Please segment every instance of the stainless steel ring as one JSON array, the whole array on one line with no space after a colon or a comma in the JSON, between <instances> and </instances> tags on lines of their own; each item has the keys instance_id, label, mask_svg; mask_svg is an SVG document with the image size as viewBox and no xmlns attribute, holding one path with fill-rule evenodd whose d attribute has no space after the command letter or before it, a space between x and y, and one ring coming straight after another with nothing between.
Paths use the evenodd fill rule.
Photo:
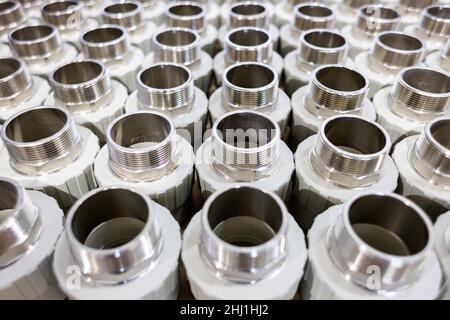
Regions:
<instances>
[{"instance_id":1,"label":"stainless steel ring","mask_svg":"<svg viewBox=\"0 0 450 320\"><path fill-rule=\"evenodd\" d=\"M7 32L26 22L27 18L22 6L19 1L13 0L0 1L0 33Z\"/></svg>"},{"instance_id":2,"label":"stainless steel ring","mask_svg":"<svg viewBox=\"0 0 450 320\"><path fill-rule=\"evenodd\" d=\"M55 1L43 6L41 9L41 14L42 18L46 23L54 25L61 30L66 30L79 29L82 25L84 21L82 10L83 6L81 2L77 0L65 0L63 1Z\"/></svg>"},{"instance_id":3,"label":"stainless steel ring","mask_svg":"<svg viewBox=\"0 0 450 320\"><path fill-rule=\"evenodd\" d=\"M320 28L328 29L332 27L334 23L335 15L334 11L328 7L328 6L316 3L301 3L294 8L294 21L293 25L294 31L302 31L311 29Z\"/></svg>"},{"instance_id":4,"label":"stainless steel ring","mask_svg":"<svg viewBox=\"0 0 450 320\"><path fill-rule=\"evenodd\" d=\"M30 73L27 70L25 63L21 60L17 58L9 57L11 58L0 58L0 108L5 105L16 107L15 101L27 99L31 94L32 80Z\"/></svg>"},{"instance_id":5,"label":"stainless steel ring","mask_svg":"<svg viewBox=\"0 0 450 320\"><path fill-rule=\"evenodd\" d=\"M115 25L119 25L125 28L129 33L133 33L135 31L139 29L143 26L145 22L143 14L143 6L140 1L129 0L125 0L127 1L112 4L105 6L101 14L102 19L104 23L109 24Z\"/></svg>"},{"instance_id":6,"label":"stainless steel ring","mask_svg":"<svg viewBox=\"0 0 450 320\"><path fill-rule=\"evenodd\" d=\"M231 5L230 6L228 20L228 28L233 29L241 27L252 27L264 29L267 29L269 24L269 14L267 8L263 2L259 1L240 1Z\"/></svg>"},{"instance_id":7,"label":"stainless steel ring","mask_svg":"<svg viewBox=\"0 0 450 320\"><path fill-rule=\"evenodd\" d=\"M420 28L425 31L426 34L430 35L434 35L446 37L450 36L450 5L444 5L440 6L430 6L426 8L422 11L421 18L419 25Z\"/></svg>"},{"instance_id":8,"label":"stainless steel ring","mask_svg":"<svg viewBox=\"0 0 450 320\"><path fill-rule=\"evenodd\" d=\"M178 1L169 4L166 9L165 14L165 19L167 27L180 27L185 28L192 29L196 31L201 34L206 30L206 7L199 3L191 1Z\"/></svg>"},{"instance_id":9,"label":"stainless steel ring","mask_svg":"<svg viewBox=\"0 0 450 320\"><path fill-rule=\"evenodd\" d=\"M358 11L358 16L355 25L356 29L357 29L367 36L372 37L382 32L394 30L396 29L401 18L400 14L394 9L383 5L377 4L371 4L360 7Z\"/></svg>"}]
</instances>

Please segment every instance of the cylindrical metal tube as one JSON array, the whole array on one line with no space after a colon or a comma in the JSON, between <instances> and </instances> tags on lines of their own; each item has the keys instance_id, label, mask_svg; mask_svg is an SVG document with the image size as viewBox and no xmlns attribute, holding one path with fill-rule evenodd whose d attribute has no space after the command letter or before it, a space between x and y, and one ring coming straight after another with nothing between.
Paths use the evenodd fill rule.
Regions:
<instances>
[{"instance_id":1,"label":"cylindrical metal tube","mask_svg":"<svg viewBox=\"0 0 450 320\"><path fill-rule=\"evenodd\" d=\"M64 65L53 71L49 78L50 85L54 92L55 101L69 107L72 112L78 113L89 112L98 110L104 107L111 98L112 84L108 73L105 66L100 62L93 60L86 59L80 61L72 62Z\"/></svg>"},{"instance_id":2,"label":"cylindrical metal tube","mask_svg":"<svg viewBox=\"0 0 450 320\"><path fill-rule=\"evenodd\" d=\"M1 129L1 137L3 142L9 153L10 163L13 168L22 173L30 175L40 175L57 171L65 167L76 159L80 154L83 148L83 143L81 139L77 128L68 110L64 108L56 106L41 106L28 109L17 114L10 119L6 121Z\"/></svg>"},{"instance_id":3,"label":"cylindrical metal tube","mask_svg":"<svg viewBox=\"0 0 450 320\"><path fill-rule=\"evenodd\" d=\"M109 162L111 170L118 176L131 181L149 181L157 179L165 175L173 169L177 159L177 144L175 127L173 123L166 115L156 112L142 111L123 115L115 119L108 127L106 137L109 154Z\"/></svg>"},{"instance_id":4,"label":"cylindrical metal tube","mask_svg":"<svg viewBox=\"0 0 450 320\"><path fill-rule=\"evenodd\" d=\"M250 27L243 27L232 30L227 34L224 42L225 62L226 66L229 66L235 63L251 61L249 62L258 62L266 64L270 64L272 60L273 48L273 42L270 33L264 30Z\"/></svg>"},{"instance_id":5,"label":"cylindrical metal tube","mask_svg":"<svg viewBox=\"0 0 450 320\"><path fill-rule=\"evenodd\" d=\"M389 135L380 125L375 122L367 120L359 116L349 116L345 115L332 117L324 121L320 128L315 145L310 155L310 162L312 166L322 178L336 185L351 188L365 187L377 181L380 175L383 165L385 159L389 154L391 143Z\"/></svg>"},{"instance_id":6,"label":"cylindrical metal tube","mask_svg":"<svg viewBox=\"0 0 450 320\"><path fill-rule=\"evenodd\" d=\"M368 290L387 292L402 289L412 284L420 277L425 262L433 248L432 223L423 211L418 206L408 199L393 193L374 193L367 192L357 195L344 203L341 214L337 218L331 227L326 240L327 251L333 263L346 279ZM368 267L376 268L379 281L373 286L369 279L373 274Z\"/></svg>"},{"instance_id":7,"label":"cylindrical metal tube","mask_svg":"<svg viewBox=\"0 0 450 320\"><path fill-rule=\"evenodd\" d=\"M107 24L115 25L119 25L123 27L130 33L135 31L144 25L143 6L139 1L129 0L124 2L114 3L109 5L104 8L101 14L103 22Z\"/></svg>"},{"instance_id":8,"label":"cylindrical metal tube","mask_svg":"<svg viewBox=\"0 0 450 320\"><path fill-rule=\"evenodd\" d=\"M137 94L138 104L138 108L143 109L151 108L162 111L166 111L177 114L189 110L193 104L195 96L195 90L194 81L191 72L185 67L181 65L169 64L162 63L156 64L148 68L141 71L138 76L138 90Z\"/></svg>"},{"instance_id":9,"label":"cylindrical metal tube","mask_svg":"<svg viewBox=\"0 0 450 320\"><path fill-rule=\"evenodd\" d=\"M67 30L79 28L83 23L84 17L83 19L82 9L83 5L77 0L66 0L60 1L52 2L46 5L41 8L41 14L42 18L46 23L54 25L61 30Z\"/></svg>"},{"instance_id":10,"label":"cylindrical metal tube","mask_svg":"<svg viewBox=\"0 0 450 320\"><path fill-rule=\"evenodd\" d=\"M359 8L358 15L355 26L358 30L371 37L372 37L382 32L387 31L395 30L400 20L400 15L395 9L385 6L377 4L370 4Z\"/></svg>"},{"instance_id":11,"label":"cylindrical metal tube","mask_svg":"<svg viewBox=\"0 0 450 320\"><path fill-rule=\"evenodd\" d=\"M335 19L335 15L332 9L325 5L316 3L298 4L294 9L294 19L293 28L298 31L303 31L311 29L319 28L323 28L327 29L332 27Z\"/></svg>"},{"instance_id":12,"label":"cylindrical metal tube","mask_svg":"<svg viewBox=\"0 0 450 320\"><path fill-rule=\"evenodd\" d=\"M191 29L196 30L199 34L203 33L206 29L206 7L202 4L190 1L178 1L169 4L166 9L165 14L165 22L168 27L179 27Z\"/></svg>"},{"instance_id":13,"label":"cylindrical metal tube","mask_svg":"<svg viewBox=\"0 0 450 320\"><path fill-rule=\"evenodd\" d=\"M43 24L39 25L35 25L22 27L14 31L8 35L8 38L10 46L17 56L27 61L30 60L45 59L50 57L56 53L61 51L63 44L58 30L55 26L48 24Z\"/></svg>"},{"instance_id":14,"label":"cylindrical metal tube","mask_svg":"<svg viewBox=\"0 0 450 320\"><path fill-rule=\"evenodd\" d=\"M229 29L233 29L241 27L254 27L264 29L268 28L269 22L269 13L266 6L265 6L264 2L252 1L241 1L243 2L238 2L231 5L228 20L228 25Z\"/></svg>"},{"instance_id":15,"label":"cylindrical metal tube","mask_svg":"<svg viewBox=\"0 0 450 320\"><path fill-rule=\"evenodd\" d=\"M391 110L395 113L413 121L426 122L446 112L450 106L450 77L444 73L431 69L419 67L412 67L403 70L398 76L396 81L392 87L390 94L392 99Z\"/></svg>"},{"instance_id":16,"label":"cylindrical metal tube","mask_svg":"<svg viewBox=\"0 0 450 320\"><path fill-rule=\"evenodd\" d=\"M421 18L419 26L425 33L429 35L445 36L450 36L450 6L429 6L422 11Z\"/></svg>"},{"instance_id":17,"label":"cylindrical metal tube","mask_svg":"<svg viewBox=\"0 0 450 320\"><path fill-rule=\"evenodd\" d=\"M280 151L280 131L279 126L275 122L265 115L261 113L252 111L236 111L226 114L215 122L212 129L212 150L214 166L217 170L226 176L239 181L250 181L258 179L271 174L279 161Z\"/></svg>"},{"instance_id":18,"label":"cylindrical metal tube","mask_svg":"<svg viewBox=\"0 0 450 320\"><path fill-rule=\"evenodd\" d=\"M32 85L32 80L31 76L27 70L25 64L22 60L16 58L10 57L12 58L0 58L0 107L2 106L4 101L10 101L28 92Z\"/></svg>"},{"instance_id":19,"label":"cylindrical metal tube","mask_svg":"<svg viewBox=\"0 0 450 320\"><path fill-rule=\"evenodd\" d=\"M169 62L182 64L186 66L192 66L197 64L201 58L200 36L196 31L184 28L168 28L155 34L152 39L152 45L154 60L156 62Z\"/></svg>"},{"instance_id":20,"label":"cylindrical metal tube","mask_svg":"<svg viewBox=\"0 0 450 320\"><path fill-rule=\"evenodd\" d=\"M443 117L432 120L425 126L424 130L417 140L410 154L411 163L415 170L429 182L450 189L450 117Z\"/></svg>"},{"instance_id":21,"label":"cylindrical metal tube","mask_svg":"<svg viewBox=\"0 0 450 320\"><path fill-rule=\"evenodd\" d=\"M252 109L261 111L274 108L276 104L278 96L278 90L279 81L277 73L270 66L254 62L247 62L236 64L229 67L225 70L222 82L222 105L226 110L247 109Z\"/></svg>"},{"instance_id":22,"label":"cylindrical metal tube","mask_svg":"<svg viewBox=\"0 0 450 320\"><path fill-rule=\"evenodd\" d=\"M0 2L0 33L7 32L26 22L27 17L19 1L12 0L8 0Z\"/></svg>"},{"instance_id":23,"label":"cylindrical metal tube","mask_svg":"<svg viewBox=\"0 0 450 320\"><path fill-rule=\"evenodd\" d=\"M250 283L262 280L277 270L285 260L287 253L287 247L286 243L288 224L288 212L282 201L274 194L250 187L236 187L211 196L204 205L201 224L200 247L200 254L215 273L228 280L240 283Z\"/></svg>"},{"instance_id":24,"label":"cylindrical metal tube","mask_svg":"<svg viewBox=\"0 0 450 320\"><path fill-rule=\"evenodd\" d=\"M163 246L163 242L159 222L154 212L155 208L149 197L137 191L116 187L104 187L92 191L80 198L69 211L66 222L66 234L71 253L76 264L80 267L82 275L91 281L102 284L116 284L130 281L150 270L159 256Z\"/></svg>"}]
</instances>

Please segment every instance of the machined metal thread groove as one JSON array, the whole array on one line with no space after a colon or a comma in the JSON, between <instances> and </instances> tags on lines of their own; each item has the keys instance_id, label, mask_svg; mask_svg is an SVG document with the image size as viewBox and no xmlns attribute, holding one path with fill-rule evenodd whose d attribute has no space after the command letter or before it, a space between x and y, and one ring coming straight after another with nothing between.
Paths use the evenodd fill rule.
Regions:
<instances>
[{"instance_id":1,"label":"machined metal thread groove","mask_svg":"<svg viewBox=\"0 0 450 320\"><path fill-rule=\"evenodd\" d=\"M101 14L103 22L107 24L120 25L125 28L128 32L132 32L141 27L144 23L143 9L143 5L138 1L131 0L127 0L124 2L114 3L107 6L103 10Z\"/></svg>"},{"instance_id":2,"label":"machined metal thread groove","mask_svg":"<svg viewBox=\"0 0 450 320\"><path fill-rule=\"evenodd\" d=\"M41 12L42 18L46 23L54 25L61 30L66 30L75 29L79 28L82 24L84 20L82 12L82 4L77 0L66 0L60 1L52 2L46 5L41 8Z\"/></svg>"},{"instance_id":3,"label":"machined metal thread groove","mask_svg":"<svg viewBox=\"0 0 450 320\"><path fill-rule=\"evenodd\" d=\"M334 11L328 7L328 6L316 3L301 3L294 8L294 21L293 26L294 30L299 31L303 31L311 29L320 28L328 29L332 27L334 23L335 15Z\"/></svg>"},{"instance_id":4,"label":"machined metal thread groove","mask_svg":"<svg viewBox=\"0 0 450 320\"><path fill-rule=\"evenodd\" d=\"M222 84L222 105L226 110L247 109L262 110L271 109L275 107L278 97L278 89L279 81L277 73L270 66L255 62L244 62L228 67L224 72Z\"/></svg>"},{"instance_id":5,"label":"machined metal thread groove","mask_svg":"<svg viewBox=\"0 0 450 320\"><path fill-rule=\"evenodd\" d=\"M430 114L433 118L440 114L445 112L449 109L450 103L450 77L444 73L431 69L419 67L411 67L401 71L391 90L391 95L394 99L394 103L391 107L394 112L413 120L426 121L430 120L426 114Z\"/></svg>"},{"instance_id":6,"label":"machined metal thread groove","mask_svg":"<svg viewBox=\"0 0 450 320\"><path fill-rule=\"evenodd\" d=\"M195 30L201 34L206 28L206 7L200 3L189 1L178 1L169 4L165 12L165 22L168 27L179 27L191 29Z\"/></svg>"},{"instance_id":7,"label":"machined metal thread groove","mask_svg":"<svg viewBox=\"0 0 450 320\"><path fill-rule=\"evenodd\" d=\"M85 32L81 37L80 41L84 57L90 59L94 59L102 61L104 63L111 61L123 60L129 53L131 49L131 46L126 29L118 25L103 25Z\"/></svg>"},{"instance_id":8,"label":"machined metal thread groove","mask_svg":"<svg viewBox=\"0 0 450 320\"><path fill-rule=\"evenodd\" d=\"M241 27L252 27L266 29L269 23L269 15L266 7L263 2L253 1L241 1L243 2L238 2L231 5L229 10L228 25L229 29L233 29Z\"/></svg>"},{"instance_id":9,"label":"machined metal thread groove","mask_svg":"<svg viewBox=\"0 0 450 320\"><path fill-rule=\"evenodd\" d=\"M165 62L178 63L187 66L194 66L200 61L201 57L200 35L196 31L185 28L168 28L155 34L152 39L152 45L154 60L156 62Z\"/></svg>"},{"instance_id":10,"label":"machined metal thread groove","mask_svg":"<svg viewBox=\"0 0 450 320\"><path fill-rule=\"evenodd\" d=\"M27 18L22 6L21 6L20 2L13 0L4 1L0 2L0 32L2 32L10 30L25 22Z\"/></svg>"},{"instance_id":11,"label":"machined metal thread groove","mask_svg":"<svg viewBox=\"0 0 450 320\"><path fill-rule=\"evenodd\" d=\"M370 55L373 62L378 63L386 67L394 69L401 69L419 64L422 60L426 51L426 47L421 40L411 35L400 32L387 31L380 34L376 37Z\"/></svg>"},{"instance_id":12,"label":"machined metal thread groove","mask_svg":"<svg viewBox=\"0 0 450 320\"><path fill-rule=\"evenodd\" d=\"M392 8L377 4L373 4L369 5L365 5L358 10L358 17L355 24L356 28L361 31L368 36L372 37L382 32L387 31L395 30L397 27L401 17L399 13Z\"/></svg>"},{"instance_id":13,"label":"machined metal thread groove","mask_svg":"<svg viewBox=\"0 0 450 320\"><path fill-rule=\"evenodd\" d=\"M191 107L195 98L195 89L193 76L190 71L185 66L165 63L160 63L143 70L138 74L138 83L137 96L139 108L142 109L152 108L162 111L176 112L185 111Z\"/></svg>"},{"instance_id":14,"label":"machined metal thread groove","mask_svg":"<svg viewBox=\"0 0 450 320\"><path fill-rule=\"evenodd\" d=\"M271 35L266 30L250 27L242 27L230 31L226 36L224 44L225 62L227 66L236 63L248 61L259 62L266 64L270 64L272 59L273 51L273 43Z\"/></svg>"},{"instance_id":15,"label":"machined metal thread groove","mask_svg":"<svg viewBox=\"0 0 450 320\"><path fill-rule=\"evenodd\" d=\"M421 29L425 31L428 35L449 36L450 34L450 5L444 5L440 6L430 6L426 8L422 11L421 18L419 25Z\"/></svg>"},{"instance_id":16,"label":"machined metal thread groove","mask_svg":"<svg viewBox=\"0 0 450 320\"><path fill-rule=\"evenodd\" d=\"M18 29L9 34L8 37L9 44L11 48L16 54L16 55L25 60L45 59L50 57L57 52L61 51L63 47L63 43L58 30L55 26L48 24L41 24L39 25L25 26Z\"/></svg>"},{"instance_id":17,"label":"machined metal thread groove","mask_svg":"<svg viewBox=\"0 0 450 320\"><path fill-rule=\"evenodd\" d=\"M13 99L19 95L23 92L29 89L32 85L32 79L30 74L27 70L24 62L19 59L11 57L12 58L0 58L0 100L7 99Z\"/></svg>"}]
</instances>

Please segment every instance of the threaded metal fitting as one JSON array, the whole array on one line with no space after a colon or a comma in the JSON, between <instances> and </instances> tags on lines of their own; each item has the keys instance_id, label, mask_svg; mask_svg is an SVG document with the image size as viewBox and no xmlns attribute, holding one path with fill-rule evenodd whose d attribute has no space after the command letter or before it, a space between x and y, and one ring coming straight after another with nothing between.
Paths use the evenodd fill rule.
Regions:
<instances>
[{"instance_id":1,"label":"threaded metal fitting","mask_svg":"<svg viewBox=\"0 0 450 320\"><path fill-rule=\"evenodd\" d=\"M389 154L391 143L389 135L380 125L375 122L367 120L363 117L351 115L333 116L324 121L321 126L318 133L315 145L310 154L310 163L319 176L329 182L342 187L349 188L359 188L366 187L376 182L380 177L384 161Z\"/></svg>"},{"instance_id":2,"label":"threaded metal fitting","mask_svg":"<svg viewBox=\"0 0 450 320\"><path fill-rule=\"evenodd\" d=\"M190 71L185 67L181 65L159 63L161 64L155 64L148 68L141 71L138 75L138 87L137 92L138 108L142 110L149 109L154 109L174 115L179 115L190 110L195 100L195 89L193 77Z\"/></svg>"},{"instance_id":3,"label":"threaded metal fitting","mask_svg":"<svg viewBox=\"0 0 450 320\"><path fill-rule=\"evenodd\" d=\"M65 167L76 159L80 154L83 148L83 143L81 139L77 128L68 110L64 108L56 106L41 106L28 109L20 112L5 122L1 130L1 138L9 154L10 162L11 166L16 170L21 173L29 175L40 175L57 171Z\"/></svg>"},{"instance_id":4,"label":"threaded metal fitting","mask_svg":"<svg viewBox=\"0 0 450 320\"><path fill-rule=\"evenodd\" d=\"M53 71L49 78L49 82L54 94L55 102L67 106L72 112L77 113L91 112L99 110L106 106L112 100L112 86L110 77L104 64L95 60L86 59L65 64Z\"/></svg>"},{"instance_id":5,"label":"threaded metal fitting","mask_svg":"<svg viewBox=\"0 0 450 320\"><path fill-rule=\"evenodd\" d=\"M403 70L398 76L396 81L392 87L390 94L390 98L392 99L391 110L398 115L412 121L423 122L427 122L441 115L449 110L450 102L450 77L444 73L431 69L419 67L412 67Z\"/></svg>"},{"instance_id":6,"label":"threaded metal fitting","mask_svg":"<svg viewBox=\"0 0 450 320\"><path fill-rule=\"evenodd\" d=\"M377 4L370 4L359 8L358 12L358 16L354 26L354 28L368 37L372 38L382 32L396 30L401 17L399 13L392 8Z\"/></svg>"},{"instance_id":7,"label":"threaded metal fitting","mask_svg":"<svg viewBox=\"0 0 450 320\"><path fill-rule=\"evenodd\" d=\"M247 186L240 186L212 195L203 206L200 236L200 254L214 273L228 280L239 283L251 283L260 281L279 269L285 260L288 249L286 243L288 224L288 212L283 202L271 192L267 192Z\"/></svg>"},{"instance_id":8,"label":"threaded metal fitting","mask_svg":"<svg viewBox=\"0 0 450 320\"><path fill-rule=\"evenodd\" d=\"M143 27L145 23L143 12L143 6L140 1L129 0L124 1L126 2L114 3L105 7L104 8L101 14L102 19L104 23L114 25L119 25L125 28L129 33L133 33Z\"/></svg>"},{"instance_id":9,"label":"threaded metal fitting","mask_svg":"<svg viewBox=\"0 0 450 320\"><path fill-rule=\"evenodd\" d=\"M297 34L300 32L311 29L321 28L328 29L332 27L334 23L335 18L335 14L333 10L328 7L328 6L316 3L301 3L294 8L294 22L292 26L292 31Z\"/></svg>"},{"instance_id":10,"label":"threaded metal fitting","mask_svg":"<svg viewBox=\"0 0 450 320\"><path fill-rule=\"evenodd\" d=\"M22 59L28 61L49 59L54 55L60 52L64 46L58 30L55 26L48 24L41 24L39 25L35 25L22 27L14 31L8 35L9 44L14 53Z\"/></svg>"},{"instance_id":11,"label":"threaded metal fitting","mask_svg":"<svg viewBox=\"0 0 450 320\"><path fill-rule=\"evenodd\" d=\"M262 113L251 111L234 111L226 114L215 122L212 129L212 139L213 167L220 173L228 177L237 181L253 181L261 179L270 175L276 169L279 162L280 150L280 130L278 124Z\"/></svg>"},{"instance_id":12,"label":"threaded metal fitting","mask_svg":"<svg viewBox=\"0 0 450 320\"><path fill-rule=\"evenodd\" d=\"M126 29L118 25L102 25L83 33L80 39L81 47L85 58L98 60L106 64L121 61L123 61L131 51L131 46Z\"/></svg>"},{"instance_id":13,"label":"threaded metal fitting","mask_svg":"<svg viewBox=\"0 0 450 320\"><path fill-rule=\"evenodd\" d=\"M315 69L311 76L310 87L309 93L306 97L305 107L312 113L322 118L326 118L340 113L355 114L360 114L369 88L369 81L361 73L341 65L327 65Z\"/></svg>"},{"instance_id":14,"label":"threaded metal fitting","mask_svg":"<svg viewBox=\"0 0 450 320\"><path fill-rule=\"evenodd\" d=\"M11 57L12 58L0 58L0 108L5 106L10 107L15 107L17 103L26 99L31 96L32 79L23 61L19 59Z\"/></svg>"},{"instance_id":15,"label":"threaded metal fitting","mask_svg":"<svg viewBox=\"0 0 450 320\"><path fill-rule=\"evenodd\" d=\"M0 179L0 193L2 196L0 203L0 213L2 217L0 221L0 270L12 264L27 254L31 250L32 250L39 239L43 228L43 222L40 213L33 203L25 190L20 184L13 180L2 177Z\"/></svg>"},{"instance_id":16,"label":"threaded metal fitting","mask_svg":"<svg viewBox=\"0 0 450 320\"><path fill-rule=\"evenodd\" d=\"M312 72L316 68L321 65L336 64L344 64L347 58L348 48L347 40L343 36L336 32L325 29L312 29L302 33L300 37L300 43L296 58L296 63L299 68L308 72Z\"/></svg>"},{"instance_id":17,"label":"threaded metal fitting","mask_svg":"<svg viewBox=\"0 0 450 320\"><path fill-rule=\"evenodd\" d=\"M9 0L5 1L0 1L0 33L7 33L21 25L25 23L27 19L26 15L20 2L13 0Z\"/></svg>"},{"instance_id":18,"label":"threaded metal fitting","mask_svg":"<svg viewBox=\"0 0 450 320\"><path fill-rule=\"evenodd\" d=\"M252 109L260 111L265 111L273 109L276 105L278 97L278 90L279 81L277 73L269 66L264 64L253 62L246 62L229 66L224 73L222 83L222 105L226 110L247 109Z\"/></svg>"},{"instance_id":19,"label":"threaded metal fitting","mask_svg":"<svg viewBox=\"0 0 450 320\"><path fill-rule=\"evenodd\" d=\"M402 289L414 283L421 275L425 262L433 248L433 231L431 221L421 209L409 199L393 193L375 193L365 192L357 195L344 203L341 213L330 228L326 241L326 247L332 261L344 278L368 290L384 293ZM378 270L378 285L374 285L369 281L372 274L371 269Z\"/></svg>"},{"instance_id":20,"label":"threaded metal fitting","mask_svg":"<svg viewBox=\"0 0 450 320\"><path fill-rule=\"evenodd\" d=\"M228 28L233 29L243 27L254 27L264 29L268 28L269 22L269 13L266 6L265 6L264 2L252 1L243 1L235 3L230 6L228 20Z\"/></svg>"},{"instance_id":21,"label":"threaded metal fitting","mask_svg":"<svg viewBox=\"0 0 450 320\"><path fill-rule=\"evenodd\" d=\"M150 270L157 261L163 246L160 224L155 213L155 206L148 196L136 191L119 187L104 187L91 191L78 200L69 211L66 222L66 231L67 239L74 262L80 267L82 276L87 280L102 284L118 284L134 280Z\"/></svg>"},{"instance_id":22,"label":"threaded metal fitting","mask_svg":"<svg viewBox=\"0 0 450 320\"><path fill-rule=\"evenodd\" d=\"M169 62L182 64L189 67L193 67L200 63L201 55L200 35L194 30L183 28L169 28L155 34L152 39L152 45L154 61L157 62Z\"/></svg>"},{"instance_id":23,"label":"threaded metal fitting","mask_svg":"<svg viewBox=\"0 0 450 320\"><path fill-rule=\"evenodd\" d=\"M234 29L227 33L224 43L225 61L225 65L229 66L236 63L249 61L252 62L259 62L265 64L270 64L272 60L273 50L273 42L270 33L264 30L251 27L243 27L241 28Z\"/></svg>"},{"instance_id":24,"label":"threaded metal fitting","mask_svg":"<svg viewBox=\"0 0 450 320\"><path fill-rule=\"evenodd\" d=\"M206 7L202 4L190 1L179 1L171 3L167 7L165 13L165 22L168 27L180 27L185 28L192 29L196 31L201 34L206 30Z\"/></svg>"},{"instance_id":25,"label":"threaded metal fitting","mask_svg":"<svg viewBox=\"0 0 450 320\"><path fill-rule=\"evenodd\" d=\"M425 126L424 130L417 140L410 152L410 160L413 167L416 171L430 183L450 189L450 137L449 133L450 127L450 117L441 117L431 121Z\"/></svg>"},{"instance_id":26,"label":"threaded metal fitting","mask_svg":"<svg viewBox=\"0 0 450 320\"><path fill-rule=\"evenodd\" d=\"M418 14L426 7L431 5L436 1L434 0L399 0L399 5L405 13L414 13Z\"/></svg>"},{"instance_id":27,"label":"threaded metal fitting","mask_svg":"<svg viewBox=\"0 0 450 320\"><path fill-rule=\"evenodd\" d=\"M69 30L78 29L83 25L84 19L82 12L82 8L83 6L81 2L77 0L66 0L60 1L52 2L46 5L41 8L41 14L42 18L46 23L54 25L61 30Z\"/></svg>"},{"instance_id":28,"label":"threaded metal fitting","mask_svg":"<svg viewBox=\"0 0 450 320\"><path fill-rule=\"evenodd\" d=\"M419 26L427 35L447 37L450 36L450 5L445 6L443 5L441 6L430 6L426 8L422 11L421 18Z\"/></svg>"}]
</instances>

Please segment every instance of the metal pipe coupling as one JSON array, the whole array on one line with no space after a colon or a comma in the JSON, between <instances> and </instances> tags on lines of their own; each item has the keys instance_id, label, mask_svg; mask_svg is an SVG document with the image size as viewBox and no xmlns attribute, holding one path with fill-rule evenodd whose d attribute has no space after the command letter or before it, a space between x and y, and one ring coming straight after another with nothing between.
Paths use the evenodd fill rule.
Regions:
<instances>
[{"instance_id":1,"label":"metal pipe coupling","mask_svg":"<svg viewBox=\"0 0 450 320\"><path fill-rule=\"evenodd\" d=\"M228 19L227 23L229 31L230 30L242 27L253 27L263 29L268 29L269 25L269 13L267 8L264 2L260 1L240 1L230 5Z\"/></svg>"},{"instance_id":2,"label":"metal pipe coupling","mask_svg":"<svg viewBox=\"0 0 450 320\"><path fill-rule=\"evenodd\" d=\"M450 35L450 5L434 5L426 8L422 11L420 20L415 30L415 34L426 42L428 51L440 50L444 47ZM410 31L413 27L408 27L404 30Z\"/></svg>"},{"instance_id":3,"label":"metal pipe coupling","mask_svg":"<svg viewBox=\"0 0 450 320\"><path fill-rule=\"evenodd\" d=\"M0 36L2 40L6 40L8 33L18 28L26 22L27 18L22 6L19 1L13 0L0 1Z\"/></svg>"},{"instance_id":4,"label":"metal pipe coupling","mask_svg":"<svg viewBox=\"0 0 450 320\"><path fill-rule=\"evenodd\" d=\"M5 108L13 108L20 105L24 101L28 100L32 94L32 78L23 61L16 58L0 58L0 109Z\"/></svg>"},{"instance_id":5,"label":"metal pipe coupling","mask_svg":"<svg viewBox=\"0 0 450 320\"><path fill-rule=\"evenodd\" d=\"M377 2L376 0L343 0L336 8L336 28L341 29L347 25L351 25L355 23L358 18L358 12L360 8L364 5L373 4Z\"/></svg>"}]
</instances>

